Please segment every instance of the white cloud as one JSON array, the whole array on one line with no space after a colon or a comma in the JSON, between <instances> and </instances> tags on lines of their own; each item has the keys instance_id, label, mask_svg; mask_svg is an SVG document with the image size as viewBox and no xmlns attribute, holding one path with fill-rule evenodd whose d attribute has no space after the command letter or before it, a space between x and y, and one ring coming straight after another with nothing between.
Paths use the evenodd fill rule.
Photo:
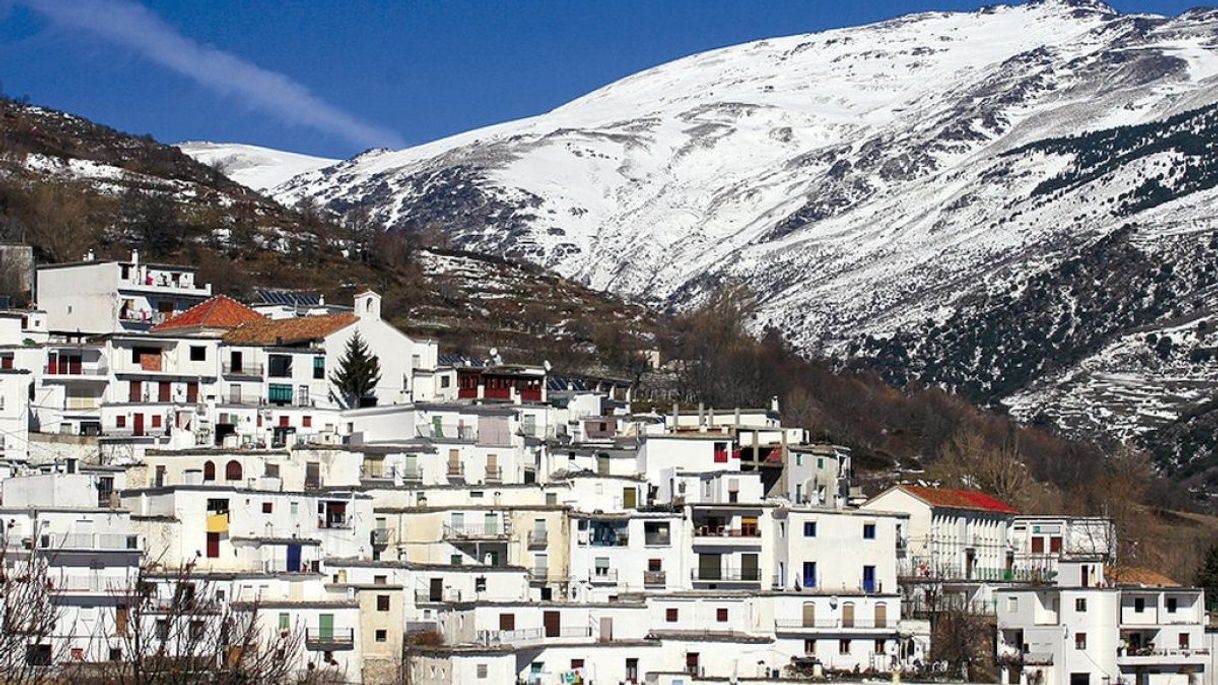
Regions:
<instances>
[{"instance_id":1,"label":"white cloud","mask_svg":"<svg viewBox=\"0 0 1218 685\"><path fill-rule=\"evenodd\" d=\"M285 75L261 68L223 50L199 43L183 35L147 8L129 0L16 0L59 25L94 34L108 41L136 51L144 57L219 93L235 98L288 124L303 126L339 137L363 147L403 147L405 143L397 132L363 121L325 102Z\"/></svg>"}]
</instances>

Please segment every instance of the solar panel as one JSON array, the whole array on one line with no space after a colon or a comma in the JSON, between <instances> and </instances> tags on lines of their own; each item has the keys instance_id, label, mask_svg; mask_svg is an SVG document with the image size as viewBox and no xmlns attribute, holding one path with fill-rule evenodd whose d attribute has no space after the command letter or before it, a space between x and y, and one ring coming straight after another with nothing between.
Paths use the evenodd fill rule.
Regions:
<instances>
[{"instance_id":1,"label":"solar panel","mask_svg":"<svg viewBox=\"0 0 1218 685\"><path fill-rule=\"evenodd\" d=\"M256 290L255 295L259 302L266 304L300 307L311 306L316 306L320 304L320 296L316 293L309 293L280 290L271 290Z\"/></svg>"}]
</instances>

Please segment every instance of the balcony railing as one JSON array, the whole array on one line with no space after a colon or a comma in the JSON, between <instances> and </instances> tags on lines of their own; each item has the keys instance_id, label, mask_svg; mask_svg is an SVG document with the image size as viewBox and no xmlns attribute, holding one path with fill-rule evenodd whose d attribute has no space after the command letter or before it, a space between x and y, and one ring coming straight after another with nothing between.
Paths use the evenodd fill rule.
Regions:
<instances>
[{"instance_id":1,"label":"balcony railing","mask_svg":"<svg viewBox=\"0 0 1218 685\"><path fill-rule=\"evenodd\" d=\"M506 539L508 535L503 526L496 524L474 524L470 523L455 527L446 523L443 528L443 539L449 540L458 539Z\"/></svg>"},{"instance_id":2,"label":"balcony railing","mask_svg":"<svg viewBox=\"0 0 1218 685\"><path fill-rule=\"evenodd\" d=\"M877 620L873 617L855 617L849 621L841 617L830 617L811 620L800 618L783 618L775 619L775 628L788 630L803 629L811 630L816 629L872 629L893 627L895 623L887 619Z\"/></svg>"},{"instance_id":3,"label":"balcony railing","mask_svg":"<svg viewBox=\"0 0 1218 685\"><path fill-rule=\"evenodd\" d=\"M663 533L645 534L644 541L645 546L671 546L671 535L668 533Z\"/></svg>"},{"instance_id":4,"label":"balcony railing","mask_svg":"<svg viewBox=\"0 0 1218 685\"><path fill-rule=\"evenodd\" d=\"M691 570L691 576L694 581L745 582L759 582L761 575L759 569L738 569L722 568L718 569L712 568L704 569L696 568Z\"/></svg>"},{"instance_id":5,"label":"balcony railing","mask_svg":"<svg viewBox=\"0 0 1218 685\"><path fill-rule=\"evenodd\" d=\"M464 477L464 464L459 462L448 462L446 473L448 477Z\"/></svg>"},{"instance_id":6,"label":"balcony railing","mask_svg":"<svg viewBox=\"0 0 1218 685\"><path fill-rule=\"evenodd\" d=\"M492 467L488 466L485 470L485 475L484 480L487 482L500 482L502 479L502 467Z\"/></svg>"},{"instance_id":7,"label":"balcony railing","mask_svg":"<svg viewBox=\"0 0 1218 685\"><path fill-rule=\"evenodd\" d=\"M644 586L659 587L664 587L666 584L666 572L662 571L644 571Z\"/></svg>"},{"instance_id":8,"label":"balcony railing","mask_svg":"<svg viewBox=\"0 0 1218 685\"><path fill-rule=\"evenodd\" d=\"M625 532L620 532L608 535L603 534L591 537L589 544L592 546L605 547L617 547L628 546L629 542L629 535Z\"/></svg>"},{"instance_id":9,"label":"balcony railing","mask_svg":"<svg viewBox=\"0 0 1218 685\"><path fill-rule=\"evenodd\" d=\"M593 572L589 579L592 584L617 584L618 574L617 569L596 568Z\"/></svg>"},{"instance_id":10,"label":"balcony railing","mask_svg":"<svg viewBox=\"0 0 1218 685\"><path fill-rule=\"evenodd\" d=\"M228 376L256 377L259 378L263 377L264 365L260 363L245 362L235 363L230 361L222 363L222 374Z\"/></svg>"},{"instance_id":11,"label":"balcony railing","mask_svg":"<svg viewBox=\"0 0 1218 685\"><path fill-rule=\"evenodd\" d=\"M546 566L531 567L528 572L529 576L534 580L548 580L549 568Z\"/></svg>"},{"instance_id":12,"label":"balcony railing","mask_svg":"<svg viewBox=\"0 0 1218 685\"><path fill-rule=\"evenodd\" d=\"M539 530L532 530L528 532L528 538L527 543L530 548L537 548L546 547L548 544L548 531L543 529Z\"/></svg>"},{"instance_id":13,"label":"balcony railing","mask_svg":"<svg viewBox=\"0 0 1218 685\"><path fill-rule=\"evenodd\" d=\"M760 530L756 528L729 528L721 526L711 526L699 524L695 524L695 537L723 538L735 538L758 539L761 537Z\"/></svg>"},{"instance_id":14,"label":"balcony railing","mask_svg":"<svg viewBox=\"0 0 1218 685\"><path fill-rule=\"evenodd\" d=\"M40 547L45 549L62 550L139 550L138 536L116 533L70 533L66 534L45 534L41 536L39 543ZM106 506L110 506L108 496Z\"/></svg>"},{"instance_id":15,"label":"balcony railing","mask_svg":"<svg viewBox=\"0 0 1218 685\"><path fill-rule=\"evenodd\" d=\"M354 628L307 628L305 638L306 648L313 649L335 650L340 649L351 649L354 644Z\"/></svg>"},{"instance_id":16,"label":"balcony railing","mask_svg":"<svg viewBox=\"0 0 1218 685\"><path fill-rule=\"evenodd\" d=\"M391 536L391 531L388 529L373 529L371 532L371 541L373 545L380 546L384 546L388 544Z\"/></svg>"},{"instance_id":17,"label":"balcony railing","mask_svg":"<svg viewBox=\"0 0 1218 685\"><path fill-rule=\"evenodd\" d=\"M453 425L438 425L431 424L417 426L417 436L437 440L453 440L473 442L477 440L477 433L476 426L463 425L459 424Z\"/></svg>"},{"instance_id":18,"label":"balcony railing","mask_svg":"<svg viewBox=\"0 0 1218 685\"><path fill-rule=\"evenodd\" d=\"M103 377L109 375L109 368L105 364L101 364L93 366L79 366L66 368L53 364L49 364L44 367L44 372L45 376L52 379L58 377Z\"/></svg>"}]
</instances>

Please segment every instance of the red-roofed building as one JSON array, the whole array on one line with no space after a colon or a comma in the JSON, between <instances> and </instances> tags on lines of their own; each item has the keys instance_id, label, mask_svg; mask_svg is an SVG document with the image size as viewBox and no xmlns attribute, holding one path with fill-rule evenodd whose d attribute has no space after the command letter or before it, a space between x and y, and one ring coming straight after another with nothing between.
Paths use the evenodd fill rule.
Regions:
<instances>
[{"instance_id":1,"label":"red-roofed building","mask_svg":"<svg viewBox=\"0 0 1218 685\"><path fill-rule=\"evenodd\" d=\"M984 581L1004 582L1015 580L1014 551L1010 541L1012 521L1018 512L1013 506L995 497L979 491L927 487L914 485L897 485L864 503L863 509L908 513L910 519L903 546L898 551L899 573L904 580L912 582L929 580L958 582L957 590L964 600L971 601L988 599L977 592Z\"/></svg>"},{"instance_id":2,"label":"red-roofed building","mask_svg":"<svg viewBox=\"0 0 1218 685\"><path fill-rule=\"evenodd\" d=\"M216 295L153 327L150 331L155 334L175 334L220 337L229 331L247 323L264 320L263 316L249 307L225 295Z\"/></svg>"}]
</instances>

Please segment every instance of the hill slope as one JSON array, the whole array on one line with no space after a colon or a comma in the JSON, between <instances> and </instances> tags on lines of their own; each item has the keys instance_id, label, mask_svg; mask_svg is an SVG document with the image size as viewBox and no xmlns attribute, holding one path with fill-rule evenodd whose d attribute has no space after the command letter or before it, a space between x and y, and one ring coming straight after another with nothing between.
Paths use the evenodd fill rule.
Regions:
<instances>
[{"instance_id":1,"label":"hill slope","mask_svg":"<svg viewBox=\"0 0 1218 685\"><path fill-rule=\"evenodd\" d=\"M380 150L297 176L270 192L287 203L308 197L339 211L362 206L401 231L442 230L455 247L530 260L590 285L672 307L689 307L722 282L742 279L757 292L760 308L754 327L776 326L804 350L855 356L898 379L943 383L985 403L1009 402L1022 416L1058 422L1069 430L1147 439L1214 393L1217 376L1210 367L1167 370L1157 352L1123 354L1116 348L1153 333L1155 343L1210 303L1205 249L1214 231L1213 105L1218 99L1218 10L1194 10L1175 18L1121 14L1095 0L1041 0L969 13L927 13L869 26L762 41L694 55L623 79L546 114L399 151ZM1073 277L1080 259L1117 250L1135 269L1094 288ZM1012 301L1059 340L1011 339L1021 329L1003 318ZM938 329L959 340L915 343ZM1120 380L1153 389L1130 399ZM1098 293L1105 298L1098 310L1077 306ZM1024 348L1008 360L1012 343Z\"/></svg>"}]
</instances>

